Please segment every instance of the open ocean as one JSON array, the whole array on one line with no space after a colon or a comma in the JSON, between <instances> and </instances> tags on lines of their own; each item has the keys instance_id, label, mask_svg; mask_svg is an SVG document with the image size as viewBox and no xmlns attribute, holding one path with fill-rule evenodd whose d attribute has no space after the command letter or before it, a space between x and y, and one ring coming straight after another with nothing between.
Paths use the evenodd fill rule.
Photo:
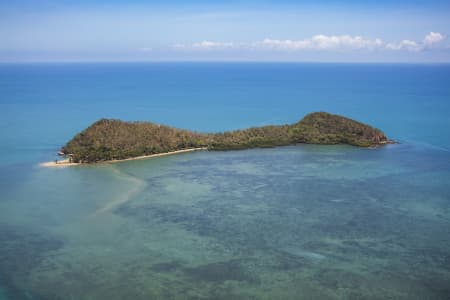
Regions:
<instances>
[{"instance_id":1,"label":"open ocean","mask_svg":"<svg viewBox=\"0 0 450 300\"><path fill-rule=\"evenodd\" d=\"M103 64L0 64L0 300L102 299L450 299L450 65L364 64L189 63ZM101 117L148 121L199 131L214 132L255 126L298 122L306 113L324 111L343 115L375 126L400 143L377 149L366 149L347 146L302 145L277 148L219 152L198 152L138 161L65 168L42 168L38 163L54 160L57 150L77 133Z\"/></svg>"}]
</instances>

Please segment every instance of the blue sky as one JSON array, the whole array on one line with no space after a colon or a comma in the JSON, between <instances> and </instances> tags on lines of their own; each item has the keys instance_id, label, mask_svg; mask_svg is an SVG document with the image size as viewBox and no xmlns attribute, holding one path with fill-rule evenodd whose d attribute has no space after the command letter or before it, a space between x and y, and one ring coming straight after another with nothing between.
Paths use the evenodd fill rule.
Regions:
<instances>
[{"instance_id":1,"label":"blue sky","mask_svg":"<svg viewBox=\"0 0 450 300\"><path fill-rule=\"evenodd\" d=\"M13 1L0 1L0 62L32 61L287 61L354 62L450 62L450 44L447 36L450 32L450 3L441 0L421 1L388 0L368 1L349 0L345 1L328 0L322 1L203 1L199 0L169 1L117 0L102 1L98 0L59 1L51 0L17 0Z\"/></svg>"}]
</instances>

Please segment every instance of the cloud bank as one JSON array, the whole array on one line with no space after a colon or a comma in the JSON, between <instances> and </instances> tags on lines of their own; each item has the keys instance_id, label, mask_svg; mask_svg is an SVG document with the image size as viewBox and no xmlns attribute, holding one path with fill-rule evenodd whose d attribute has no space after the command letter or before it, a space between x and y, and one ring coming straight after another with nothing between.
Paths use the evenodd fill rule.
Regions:
<instances>
[{"instance_id":1,"label":"cloud bank","mask_svg":"<svg viewBox=\"0 0 450 300\"><path fill-rule=\"evenodd\" d=\"M289 51L293 52L300 51L355 51L359 50L376 51L400 51L419 52L444 47L445 36L437 32L431 32L426 35L422 41L403 40L396 42L386 42L378 38L374 39L368 39L360 36L342 35L316 35L310 38L299 40L293 40L287 39L283 40L267 38L260 41L247 43L219 42L204 40L204 41L191 44L177 44L173 46L174 49L183 50L204 50L208 51L215 50L238 49L245 50L282 51Z\"/></svg>"}]
</instances>

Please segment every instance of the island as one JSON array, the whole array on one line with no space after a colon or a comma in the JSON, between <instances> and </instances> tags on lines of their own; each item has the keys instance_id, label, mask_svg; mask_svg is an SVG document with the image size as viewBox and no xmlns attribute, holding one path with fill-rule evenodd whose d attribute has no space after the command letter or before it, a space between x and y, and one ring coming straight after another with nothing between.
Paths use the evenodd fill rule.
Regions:
<instances>
[{"instance_id":1,"label":"island","mask_svg":"<svg viewBox=\"0 0 450 300\"><path fill-rule=\"evenodd\" d=\"M233 150L293 145L302 143L327 145L344 144L361 147L377 147L391 142L382 131L363 123L341 116L324 112L315 112L307 115L297 123L286 125L272 125L218 133L201 133L148 122L129 122L113 119L100 119L78 134L61 149L59 154L67 157L64 163L69 164L86 164L111 161L117 161L201 150Z\"/></svg>"}]
</instances>

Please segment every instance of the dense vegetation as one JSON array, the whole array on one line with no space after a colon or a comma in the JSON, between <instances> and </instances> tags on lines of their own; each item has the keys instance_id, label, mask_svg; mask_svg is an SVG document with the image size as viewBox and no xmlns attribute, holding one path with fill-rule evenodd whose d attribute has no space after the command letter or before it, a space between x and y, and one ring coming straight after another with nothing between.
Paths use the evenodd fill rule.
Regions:
<instances>
[{"instance_id":1,"label":"dense vegetation","mask_svg":"<svg viewBox=\"0 0 450 300\"><path fill-rule=\"evenodd\" d=\"M389 142L383 132L370 126L344 117L323 112L309 114L300 121L291 125L265 126L213 134L199 133L146 122L125 122L118 120L103 119L96 122L85 130L78 134L61 149L62 153L69 155L74 162L90 163L118 159L122 159L185 149L204 147L210 150L223 150L242 149L260 147L272 147L300 143L323 144L346 144L365 147L380 145Z\"/></svg>"}]
</instances>

